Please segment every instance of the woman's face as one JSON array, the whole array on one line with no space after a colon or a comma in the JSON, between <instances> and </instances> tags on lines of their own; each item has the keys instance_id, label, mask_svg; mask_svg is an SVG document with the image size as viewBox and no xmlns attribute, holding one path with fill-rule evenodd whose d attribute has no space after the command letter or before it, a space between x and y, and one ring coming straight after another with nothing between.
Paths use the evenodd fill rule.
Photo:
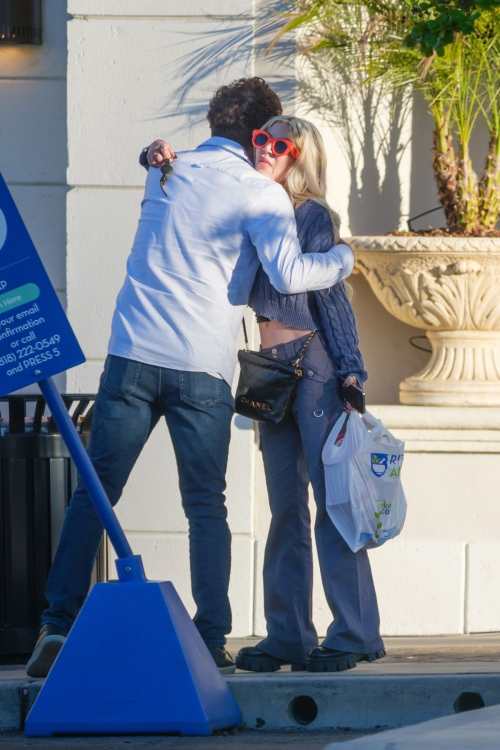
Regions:
<instances>
[{"instance_id":1,"label":"woman's face","mask_svg":"<svg viewBox=\"0 0 500 750\"><path fill-rule=\"evenodd\" d=\"M278 183L283 183L286 175L295 160L290 154L283 156L276 157L272 152L271 143L268 143L263 149L254 149L254 160L256 171L260 172ZM282 122L276 122L266 131L274 138L285 138L293 142L293 139L286 123Z\"/></svg>"}]
</instances>

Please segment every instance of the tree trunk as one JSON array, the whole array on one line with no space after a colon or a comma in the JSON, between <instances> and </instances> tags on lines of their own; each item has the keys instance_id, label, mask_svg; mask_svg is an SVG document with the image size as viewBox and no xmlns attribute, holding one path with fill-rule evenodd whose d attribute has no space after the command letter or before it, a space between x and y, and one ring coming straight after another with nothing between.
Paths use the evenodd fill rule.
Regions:
<instances>
[{"instance_id":1,"label":"tree trunk","mask_svg":"<svg viewBox=\"0 0 500 750\"><path fill-rule=\"evenodd\" d=\"M500 217L500 141L498 133L492 133L490 139L485 168L479 185L480 207L480 223L486 230L495 229L497 223Z\"/></svg>"},{"instance_id":2,"label":"tree trunk","mask_svg":"<svg viewBox=\"0 0 500 750\"><path fill-rule=\"evenodd\" d=\"M457 223L458 228L467 231L479 229L480 225L479 214L479 204L478 183L477 176L473 168L467 144L461 144L461 154L457 161L457 182L458 200Z\"/></svg>"},{"instance_id":3,"label":"tree trunk","mask_svg":"<svg viewBox=\"0 0 500 750\"><path fill-rule=\"evenodd\" d=\"M437 185L439 198L445 214L447 226L454 229L457 225L458 209L457 164L451 135L444 117L441 112L433 111L436 125L433 135L434 144L433 149L433 160L432 164Z\"/></svg>"}]
</instances>

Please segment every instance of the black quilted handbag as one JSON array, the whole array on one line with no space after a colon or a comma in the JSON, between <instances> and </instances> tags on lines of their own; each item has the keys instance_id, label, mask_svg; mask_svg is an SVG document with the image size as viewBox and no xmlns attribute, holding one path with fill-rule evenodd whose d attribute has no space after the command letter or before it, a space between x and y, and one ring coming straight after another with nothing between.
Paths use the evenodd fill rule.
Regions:
<instances>
[{"instance_id":1,"label":"black quilted handbag","mask_svg":"<svg viewBox=\"0 0 500 750\"><path fill-rule=\"evenodd\" d=\"M245 350L239 350L238 357L241 369L235 400L236 413L258 421L276 424L282 420L289 410L296 387L304 372L300 365L316 331L311 332L298 359L292 363L264 354L250 350L245 323L243 319L243 326L245 342Z\"/></svg>"}]
</instances>

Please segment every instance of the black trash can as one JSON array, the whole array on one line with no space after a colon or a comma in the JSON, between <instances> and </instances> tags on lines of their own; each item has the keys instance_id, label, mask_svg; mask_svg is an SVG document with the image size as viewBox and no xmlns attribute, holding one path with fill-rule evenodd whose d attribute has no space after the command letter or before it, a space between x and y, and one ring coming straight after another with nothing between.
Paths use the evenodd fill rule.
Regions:
<instances>
[{"instance_id":1,"label":"black trash can","mask_svg":"<svg viewBox=\"0 0 500 750\"><path fill-rule=\"evenodd\" d=\"M77 483L77 471L54 421L46 412L46 406L43 396L10 396L0 399L0 565L0 663L22 663L31 653L38 636L41 614L46 607L45 590L48 574L57 545L65 511ZM61 394L84 444L88 445L95 396L84 394ZM105 545L104 538L97 559L92 582L107 580Z\"/></svg>"}]
</instances>

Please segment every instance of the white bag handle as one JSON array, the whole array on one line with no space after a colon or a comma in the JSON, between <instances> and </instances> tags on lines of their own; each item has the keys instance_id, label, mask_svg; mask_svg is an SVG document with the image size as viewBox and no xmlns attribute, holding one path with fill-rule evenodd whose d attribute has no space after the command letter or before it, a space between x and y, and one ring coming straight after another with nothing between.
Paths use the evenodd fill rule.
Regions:
<instances>
[{"instance_id":1,"label":"white bag handle","mask_svg":"<svg viewBox=\"0 0 500 750\"><path fill-rule=\"evenodd\" d=\"M381 420L377 419L374 415L367 411L362 415L362 419L365 426L369 431L371 439L379 436L384 437L390 442L395 439L392 435L383 424Z\"/></svg>"},{"instance_id":2,"label":"white bag handle","mask_svg":"<svg viewBox=\"0 0 500 750\"><path fill-rule=\"evenodd\" d=\"M361 417L367 428L370 429L376 427L376 425L380 425L382 423L376 417L366 410L365 413L361 415Z\"/></svg>"}]
</instances>

